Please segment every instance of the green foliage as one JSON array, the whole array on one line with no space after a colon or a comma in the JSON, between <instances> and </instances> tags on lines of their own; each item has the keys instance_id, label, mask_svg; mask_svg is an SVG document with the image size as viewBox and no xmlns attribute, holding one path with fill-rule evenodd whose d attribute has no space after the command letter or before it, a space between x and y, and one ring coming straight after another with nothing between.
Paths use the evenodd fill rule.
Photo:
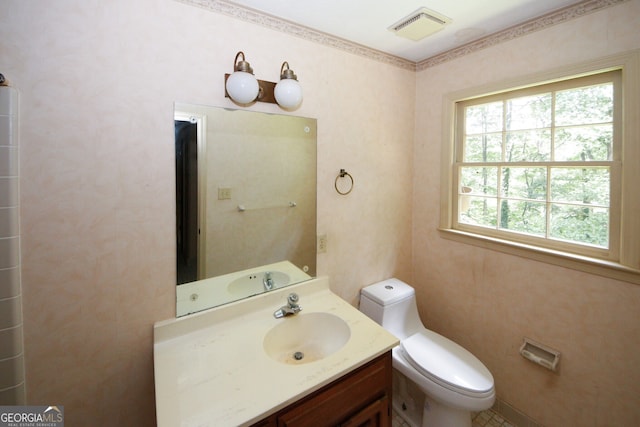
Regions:
<instances>
[{"instance_id":1,"label":"green foliage","mask_svg":"<svg viewBox=\"0 0 640 427\"><path fill-rule=\"evenodd\" d=\"M464 164L460 169L460 183L466 190L460 194L460 221L465 223L603 247L608 246L610 186L610 169L603 166L589 166L589 161L611 161L613 133L613 84L596 85L534 95L467 107L465 111ZM555 166L552 162L581 162L577 165ZM498 165L473 165L473 163L502 163Z\"/></svg>"}]
</instances>

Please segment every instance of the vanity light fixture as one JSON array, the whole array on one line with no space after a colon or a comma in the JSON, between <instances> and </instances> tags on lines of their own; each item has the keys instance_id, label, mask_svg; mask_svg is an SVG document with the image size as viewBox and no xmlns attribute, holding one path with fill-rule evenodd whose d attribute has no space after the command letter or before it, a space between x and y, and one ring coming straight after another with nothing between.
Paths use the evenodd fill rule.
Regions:
<instances>
[{"instance_id":1,"label":"vanity light fixture","mask_svg":"<svg viewBox=\"0 0 640 427\"><path fill-rule=\"evenodd\" d=\"M289 64L285 61L281 67L280 76L281 80L275 85L274 93L277 103L282 107L286 109L294 109L298 107L302 101L302 89L293 70L289 69Z\"/></svg>"},{"instance_id":2,"label":"vanity light fixture","mask_svg":"<svg viewBox=\"0 0 640 427\"><path fill-rule=\"evenodd\" d=\"M231 99L240 104L248 104L256 100L259 94L259 85L257 80L253 74L253 70L250 65L245 59L244 53L241 51L237 53L234 62L234 73L230 75L226 74L226 80L225 84L226 92ZM242 58L239 62L238 58L241 56Z\"/></svg>"},{"instance_id":3,"label":"vanity light fixture","mask_svg":"<svg viewBox=\"0 0 640 427\"><path fill-rule=\"evenodd\" d=\"M291 110L296 109L302 101L302 89L297 80L296 74L289 68L289 64L285 61L281 66L280 75L281 80L277 84L272 82L256 79L253 74L253 70L250 65L245 59L244 53L241 51L237 53L234 62L234 74L225 74L225 97L229 97L235 102L242 105L246 105L255 102L275 103L284 109Z\"/></svg>"}]
</instances>

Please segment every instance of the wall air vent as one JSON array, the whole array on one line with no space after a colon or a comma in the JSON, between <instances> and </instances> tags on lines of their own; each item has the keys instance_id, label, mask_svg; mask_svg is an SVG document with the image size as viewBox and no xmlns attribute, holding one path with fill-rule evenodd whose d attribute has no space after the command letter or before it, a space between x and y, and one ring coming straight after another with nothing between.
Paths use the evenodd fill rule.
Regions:
<instances>
[{"instance_id":1,"label":"wall air vent","mask_svg":"<svg viewBox=\"0 0 640 427\"><path fill-rule=\"evenodd\" d=\"M421 8L387 28L397 35L411 40L418 41L442 29L446 25L450 23L451 19L426 8Z\"/></svg>"}]
</instances>

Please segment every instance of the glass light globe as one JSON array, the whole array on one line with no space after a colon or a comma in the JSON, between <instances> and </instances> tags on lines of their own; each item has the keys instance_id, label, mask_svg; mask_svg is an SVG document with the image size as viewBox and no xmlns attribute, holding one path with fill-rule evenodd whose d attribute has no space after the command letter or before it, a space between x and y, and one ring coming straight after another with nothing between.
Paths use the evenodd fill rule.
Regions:
<instances>
[{"instance_id":1,"label":"glass light globe","mask_svg":"<svg viewBox=\"0 0 640 427\"><path fill-rule=\"evenodd\" d=\"M290 78L286 78L279 81L276 85L274 91L274 95L278 104L285 109L295 109L302 103L302 89L298 81Z\"/></svg>"},{"instance_id":2,"label":"glass light globe","mask_svg":"<svg viewBox=\"0 0 640 427\"><path fill-rule=\"evenodd\" d=\"M226 84L226 89L230 97L236 102L240 104L247 104L252 102L257 98L259 90L259 85L254 75L243 71L236 71L228 77Z\"/></svg>"}]
</instances>

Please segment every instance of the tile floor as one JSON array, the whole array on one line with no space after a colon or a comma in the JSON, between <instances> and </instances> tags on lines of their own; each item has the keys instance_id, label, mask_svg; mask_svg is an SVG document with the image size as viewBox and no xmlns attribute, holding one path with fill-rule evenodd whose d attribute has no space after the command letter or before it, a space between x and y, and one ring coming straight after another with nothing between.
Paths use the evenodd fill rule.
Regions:
<instances>
[{"instance_id":1,"label":"tile floor","mask_svg":"<svg viewBox=\"0 0 640 427\"><path fill-rule=\"evenodd\" d=\"M473 427L517 427L511 423L495 411L491 410L486 410L475 415L473 419L472 426Z\"/></svg>"},{"instance_id":2,"label":"tile floor","mask_svg":"<svg viewBox=\"0 0 640 427\"><path fill-rule=\"evenodd\" d=\"M509 422L496 412L491 410L487 410L474 415L472 423L472 427L518 427ZM409 427L395 410L393 412L392 427Z\"/></svg>"}]
</instances>

